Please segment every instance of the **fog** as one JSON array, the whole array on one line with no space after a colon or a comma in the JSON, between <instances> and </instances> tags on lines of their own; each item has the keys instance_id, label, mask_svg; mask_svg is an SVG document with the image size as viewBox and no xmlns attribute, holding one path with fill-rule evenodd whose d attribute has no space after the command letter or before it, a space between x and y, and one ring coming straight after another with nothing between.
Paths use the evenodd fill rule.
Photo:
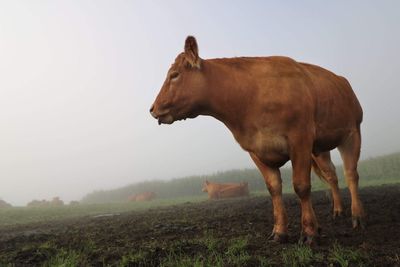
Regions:
<instances>
[{"instance_id":1,"label":"fog","mask_svg":"<svg viewBox=\"0 0 400 267\"><path fill-rule=\"evenodd\" d=\"M113 188L140 181L211 173L222 170L254 167L247 154L241 150L230 133L221 123L210 117L201 117L160 127L148 111L163 82L167 70L178 53L182 51L185 37L190 34L197 37L201 58L283 55L322 66L348 78L364 109L362 159L400 150L399 104L400 36L400 1L279 1L267 3L263 1L154 1L28 1L1 1L0 6L0 197L15 205L24 205L32 199L47 199L58 196L67 201L80 198L92 190Z\"/></svg>"}]
</instances>

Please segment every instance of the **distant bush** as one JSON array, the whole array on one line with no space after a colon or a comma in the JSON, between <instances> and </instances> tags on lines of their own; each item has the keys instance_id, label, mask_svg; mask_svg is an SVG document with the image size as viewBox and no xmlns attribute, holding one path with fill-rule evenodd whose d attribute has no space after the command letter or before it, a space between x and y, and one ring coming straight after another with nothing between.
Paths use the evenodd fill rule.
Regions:
<instances>
[{"instance_id":1,"label":"distant bush","mask_svg":"<svg viewBox=\"0 0 400 267\"><path fill-rule=\"evenodd\" d=\"M206 179L216 182L239 182L244 181L248 182L250 191L258 191L265 190L265 185L264 180L258 170L254 169L231 170L207 175L200 175L173 179L164 181L162 180L146 181L133 184L120 188L112 190L102 190L93 192L85 196L82 200L83 203L105 203L127 201L129 196L142 192L150 191L155 192L158 198L171 198L200 195L204 194L201 190L202 184ZM400 182L400 153L396 153L390 155L382 156L361 161L359 164L360 185L377 185L387 183ZM285 192L292 192L291 179L291 168L281 168L281 174ZM313 190L327 188L327 186L316 178L313 178ZM337 173L342 187L345 183L343 177L343 170L341 166L337 166Z\"/></svg>"}]
</instances>

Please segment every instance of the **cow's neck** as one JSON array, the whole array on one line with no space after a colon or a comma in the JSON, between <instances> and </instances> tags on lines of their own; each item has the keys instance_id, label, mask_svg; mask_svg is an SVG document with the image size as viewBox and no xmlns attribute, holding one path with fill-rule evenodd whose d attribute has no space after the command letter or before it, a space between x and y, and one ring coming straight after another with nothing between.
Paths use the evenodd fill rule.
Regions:
<instances>
[{"instance_id":1,"label":"cow's neck","mask_svg":"<svg viewBox=\"0 0 400 267\"><path fill-rule=\"evenodd\" d=\"M224 123L233 133L242 131L245 127L247 109L251 103L251 96L247 90L249 86L242 80L243 73L233 66L229 64L225 64L223 59L219 59L217 60L204 60L203 64L208 83L208 90L207 95L211 97L207 97L207 108L204 113L204 115L210 115Z\"/></svg>"}]
</instances>

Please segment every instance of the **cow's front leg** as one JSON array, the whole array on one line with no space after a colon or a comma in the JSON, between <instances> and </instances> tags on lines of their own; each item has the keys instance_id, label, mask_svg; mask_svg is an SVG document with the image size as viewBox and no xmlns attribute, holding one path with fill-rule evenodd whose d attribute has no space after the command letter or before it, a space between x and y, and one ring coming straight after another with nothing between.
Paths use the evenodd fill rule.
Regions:
<instances>
[{"instance_id":1,"label":"cow's front leg","mask_svg":"<svg viewBox=\"0 0 400 267\"><path fill-rule=\"evenodd\" d=\"M300 242L303 242L307 244L313 244L318 231L318 225L314 211L312 206L311 195L311 184L310 180L311 164L311 149L305 146L306 143L300 143L299 147L294 147L291 153L291 157L293 172L293 183L294 189L300 200L301 206L301 215L302 231L300 239Z\"/></svg>"},{"instance_id":2,"label":"cow's front leg","mask_svg":"<svg viewBox=\"0 0 400 267\"><path fill-rule=\"evenodd\" d=\"M257 156L252 153L249 154L262 174L264 178L267 187L270 193L272 199L274 219L274 226L271 234L269 238L270 239L280 243L287 242L288 238L287 231L288 233L288 223L287 214L284 205L282 197L282 182L279 169L277 168L271 168L266 165L259 160Z\"/></svg>"}]
</instances>

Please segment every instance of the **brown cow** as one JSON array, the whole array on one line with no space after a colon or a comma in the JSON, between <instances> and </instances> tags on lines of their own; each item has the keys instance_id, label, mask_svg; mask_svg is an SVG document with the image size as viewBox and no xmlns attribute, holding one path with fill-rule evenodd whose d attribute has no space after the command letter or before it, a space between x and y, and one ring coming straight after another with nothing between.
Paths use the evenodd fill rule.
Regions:
<instances>
[{"instance_id":1,"label":"brown cow","mask_svg":"<svg viewBox=\"0 0 400 267\"><path fill-rule=\"evenodd\" d=\"M248 184L247 182L237 183L213 183L206 180L203 185L202 191L208 193L209 199L229 198L232 197L248 196L249 195Z\"/></svg>"},{"instance_id":2,"label":"brown cow","mask_svg":"<svg viewBox=\"0 0 400 267\"><path fill-rule=\"evenodd\" d=\"M149 201L153 200L156 196L157 195L153 192L145 192L141 193L131 196L128 197L129 201Z\"/></svg>"},{"instance_id":3,"label":"brown cow","mask_svg":"<svg viewBox=\"0 0 400 267\"><path fill-rule=\"evenodd\" d=\"M219 193L219 197L222 198L240 197L245 196L249 196L249 194L248 183L246 182L238 186L224 187Z\"/></svg>"},{"instance_id":4,"label":"brown cow","mask_svg":"<svg viewBox=\"0 0 400 267\"><path fill-rule=\"evenodd\" d=\"M202 190L204 192L209 192L210 190L214 190L218 191L224 187L235 186L240 185L240 183L216 183L210 182L207 180L203 183Z\"/></svg>"},{"instance_id":5,"label":"brown cow","mask_svg":"<svg viewBox=\"0 0 400 267\"><path fill-rule=\"evenodd\" d=\"M179 54L167 73L167 77L150 111L153 117L157 119L159 124L170 124L175 121L205 115L212 116L224 123L244 150L248 152L263 175L272 198L275 221L271 237L275 241L286 241L288 229L288 221L282 198L282 184L279 168L289 160L292 164L293 174L292 178L294 189L301 202L302 241L311 244L319 229L311 201L310 171L312 166L331 185L334 202L334 214L339 215L342 210L334 166L330 159L330 149L339 148L344 164L344 171L351 196L351 208L354 228L361 227L364 213L358 193L358 177L357 166L360 153L361 141L360 125L362 120L362 109L349 83L346 79L318 66L299 62L287 57L276 56L270 57L252 57L209 59L205 60L199 57L197 41L190 35L186 40L184 52Z\"/></svg>"}]
</instances>

